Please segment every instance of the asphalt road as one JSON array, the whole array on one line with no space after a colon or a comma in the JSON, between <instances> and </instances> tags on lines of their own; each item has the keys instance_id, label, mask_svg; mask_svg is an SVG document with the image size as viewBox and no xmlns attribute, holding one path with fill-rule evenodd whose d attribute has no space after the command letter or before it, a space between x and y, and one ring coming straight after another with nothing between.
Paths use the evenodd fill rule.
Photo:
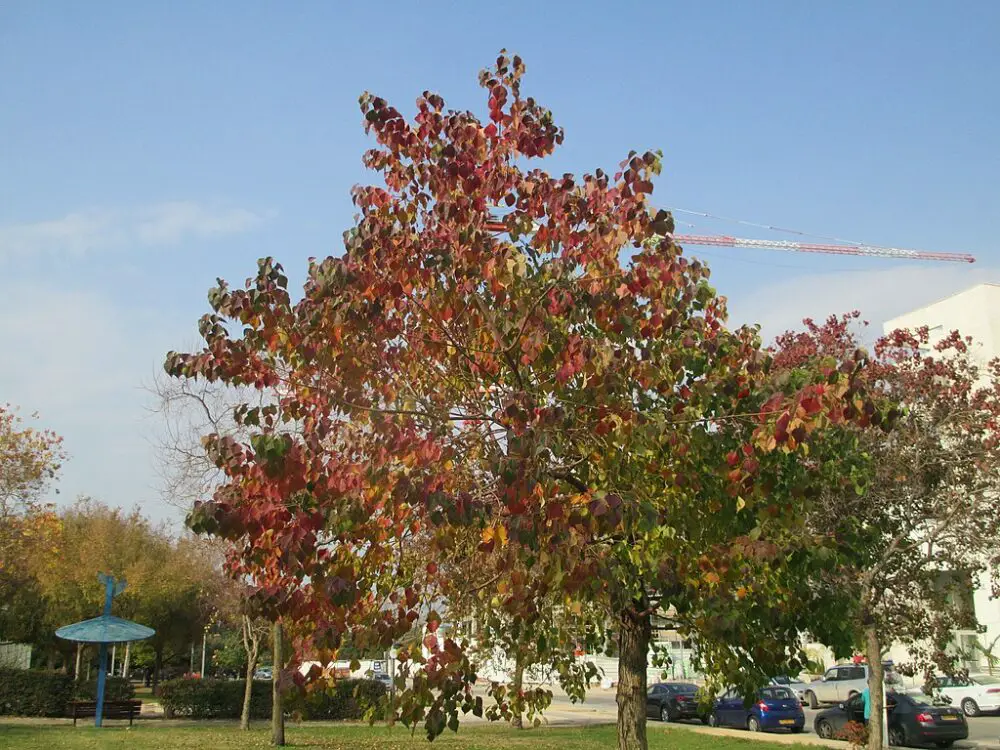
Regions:
<instances>
[{"instance_id":1,"label":"asphalt road","mask_svg":"<svg viewBox=\"0 0 1000 750\"><path fill-rule=\"evenodd\" d=\"M573 715L580 714L581 722L600 720L614 721L616 716L616 705L614 691L597 689L588 692L585 702L573 705L567 696L558 691L554 694L552 708L564 715L570 711ZM974 718L968 720L970 733L969 740L973 742L995 745L1000 745L1000 715L987 715ZM820 712L806 708L806 731L811 734L816 715Z\"/></svg>"}]
</instances>

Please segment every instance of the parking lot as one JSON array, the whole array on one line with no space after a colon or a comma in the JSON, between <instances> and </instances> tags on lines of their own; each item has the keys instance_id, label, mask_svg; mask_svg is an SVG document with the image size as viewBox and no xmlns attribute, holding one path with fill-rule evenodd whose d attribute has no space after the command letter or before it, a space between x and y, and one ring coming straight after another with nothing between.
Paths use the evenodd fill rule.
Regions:
<instances>
[{"instance_id":1,"label":"parking lot","mask_svg":"<svg viewBox=\"0 0 1000 750\"><path fill-rule=\"evenodd\" d=\"M581 722L614 721L617 715L614 690L596 689L588 692L586 701L582 704L572 704L567 696L557 690L553 698L551 712L564 716L579 716ZM968 720L970 733L969 744L1000 745L1000 715L985 715ZM820 711L806 708L806 732L811 734L815 717ZM657 720L650 719L651 724Z\"/></svg>"}]
</instances>

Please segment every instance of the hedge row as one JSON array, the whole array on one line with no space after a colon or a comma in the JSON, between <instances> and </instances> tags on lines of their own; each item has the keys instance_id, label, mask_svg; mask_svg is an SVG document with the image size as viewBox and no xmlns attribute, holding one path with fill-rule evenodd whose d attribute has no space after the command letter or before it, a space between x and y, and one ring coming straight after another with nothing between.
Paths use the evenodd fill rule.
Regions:
<instances>
[{"instance_id":1,"label":"hedge row","mask_svg":"<svg viewBox=\"0 0 1000 750\"><path fill-rule=\"evenodd\" d=\"M76 684L71 676L58 673L33 670L0 669L0 715L47 717L65 716L67 705L71 700L96 700L97 680ZM125 678L115 677L106 679L105 700L112 701L129 699L134 696L134 688Z\"/></svg>"},{"instance_id":2,"label":"hedge row","mask_svg":"<svg viewBox=\"0 0 1000 750\"><path fill-rule=\"evenodd\" d=\"M239 680L233 681L212 679L180 678L160 683L159 688L159 699L167 718L174 716L183 716L197 719L238 718L241 714L246 682ZM262 719L270 717L272 701L270 681L256 681L252 683L251 704L251 718Z\"/></svg>"},{"instance_id":3,"label":"hedge row","mask_svg":"<svg viewBox=\"0 0 1000 750\"><path fill-rule=\"evenodd\" d=\"M357 720L365 718L368 711L383 704L387 694L387 688L383 683L375 680L367 680L344 679L338 681L328 690L315 690L308 693L297 691L288 697L286 701L288 712L301 715L302 719Z\"/></svg>"},{"instance_id":4,"label":"hedge row","mask_svg":"<svg viewBox=\"0 0 1000 750\"><path fill-rule=\"evenodd\" d=\"M159 698L167 716L181 716L198 719L238 718L241 713L245 687L243 680L235 681L184 678L161 683ZM386 687L375 680L339 680L329 690L306 693L296 689L286 696L285 707L288 713L298 714L304 719L349 720L363 719L368 710L379 705L386 695ZM251 718L264 719L271 717L272 685L270 681L254 681L251 696Z\"/></svg>"}]
</instances>

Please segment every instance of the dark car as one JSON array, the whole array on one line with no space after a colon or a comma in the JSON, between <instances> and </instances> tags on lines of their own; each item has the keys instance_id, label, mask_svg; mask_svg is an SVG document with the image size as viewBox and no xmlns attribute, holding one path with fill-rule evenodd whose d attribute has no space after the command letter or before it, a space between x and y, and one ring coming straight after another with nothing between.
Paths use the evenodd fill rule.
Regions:
<instances>
[{"instance_id":1,"label":"dark car","mask_svg":"<svg viewBox=\"0 0 1000 750\"><path fill-rule=\"evenodd\" d=\"M888 733L891 746L906 746L934 744L942 748L949 747L956 741L968 738L968 726L961 710L957 708L932 706L917 698L899 693L888 693L887 698ZM848 722L863 722L864 708L862 696L856 695L837 707L822 711L815 719L814 728L818 736L827 739L836 739Z\"/></svg>"},{"instance_id":2,"label":"dark car","mask_svg":"<svg viewBox=\"0 0 1000 750\"><path fill-rule=\"evenodd\" d=\"M779 686L769 686L758 691L754 701L750 703L736 691L730 690L716 701L708 723L713 726L727 726L745 728L751 731L760 731L780 729L787 729L794 733L800 733L804 730L805 718L801 704L797 697L790 689Z\"/></svg>"},{"instance_id":3,"label":"dark car","mask_svg":"<svg viewBox=\"0 0 1000 750\"><path fill-rule=\"evenodd\" d=\"M658 718L665 722L686 719L700 719L707 724L707 714L700 708L697 694L698 686L688 683L655 683L648 689L646 703L646 713L648 717Z\"/></svg>"}]
</instances>

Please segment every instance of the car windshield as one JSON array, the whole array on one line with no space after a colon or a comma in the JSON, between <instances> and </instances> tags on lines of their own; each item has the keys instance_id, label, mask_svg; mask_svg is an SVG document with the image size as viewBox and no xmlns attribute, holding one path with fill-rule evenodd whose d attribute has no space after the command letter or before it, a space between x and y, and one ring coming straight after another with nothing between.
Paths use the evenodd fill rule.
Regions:
<instances>
[{"instance_id":1,"label":"car windshield","mask_svg":"<svg viewBox=\"0 0 1000 750\"><path fill-rule=\"evenodd\" d=\"M672 692L680 694L695 694L698 689L696 685L690 684L678 684L670 686Z\"/></svg>"},{"instance_id":2,"label":"car windshield","mask_svg":"<svg viewBox=\"0 0 1000 750\"><path fill-rule=\"evenodd\" d=\"M773 682L779 685L788 685L792 682L789 677L783 675L772 678Z\"/></svg>"},{"instance_id":3,"label":"car windshield","mask_svg":"<svg viewBox=\"0 0 1000 750\"><path fill-rule=\"evenodd\" d=\"M760 696L763 700L792 700L794 697L788 689L779 687L761 689Z\"/></svg>"}]
</instances>

